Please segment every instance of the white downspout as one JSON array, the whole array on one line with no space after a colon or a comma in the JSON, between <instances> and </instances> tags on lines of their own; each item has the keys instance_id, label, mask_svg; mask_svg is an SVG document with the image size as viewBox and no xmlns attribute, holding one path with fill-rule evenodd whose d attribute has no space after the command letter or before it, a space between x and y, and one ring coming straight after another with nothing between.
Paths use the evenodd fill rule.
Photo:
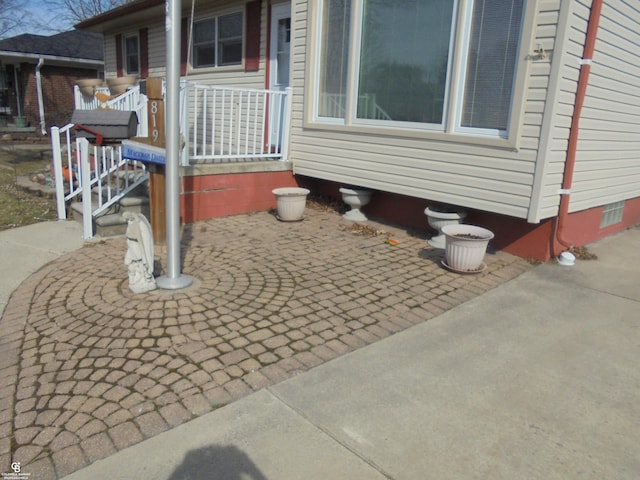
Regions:
<instances>
[{"instance_id":1,"label":"white downspout","mask_svg":"<svg viewBox=\"0 0 640 480\"><path fill-rule=\"evenodd\" d=\"M47 133L46 130L45 115L43 94L41 74L40 70L44 63L44 59L40 57L37 64L36 69L36 78L37 96L39 112L41 134L45 137Z\"/></svg>"}]
</instances>

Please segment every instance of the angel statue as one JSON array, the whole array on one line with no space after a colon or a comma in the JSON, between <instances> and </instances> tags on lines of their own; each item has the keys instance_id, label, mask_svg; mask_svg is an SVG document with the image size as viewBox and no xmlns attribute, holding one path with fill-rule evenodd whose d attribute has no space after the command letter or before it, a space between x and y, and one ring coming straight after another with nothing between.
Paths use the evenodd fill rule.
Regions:
<instances>
[{"instance_id":1,"label":"angel statue","mask_svg":"<svg viewBox=\"0 0 640 480\"><path fill-rule=\"evenodd\" d=\"M128 266L129 282L129 287L132 292L137 293L143 293L156 289L156 283L153 275L154 263L154 244L152 231L149 223L145 216L140 213L124 212L123 217L128 223L126 233L126 237L128 249L125 257L124 264Z\"/></svg>"}]
</instances>

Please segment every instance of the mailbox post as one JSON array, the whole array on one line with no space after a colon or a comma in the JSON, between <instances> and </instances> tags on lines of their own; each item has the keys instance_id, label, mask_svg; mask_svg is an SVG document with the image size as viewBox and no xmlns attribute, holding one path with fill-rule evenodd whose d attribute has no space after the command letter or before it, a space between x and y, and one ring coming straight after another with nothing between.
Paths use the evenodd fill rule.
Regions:
<instances>
[{"instance_id":1,"label":"mailbox post","mask_svg":"<svg viewBox=\"0 0 640 480\"><path fill-rule=\"evenodd\" d=\"M160 164L154 164L149 167L150 219L154 240L157 245L166 245L166 189L165 166ZM162 91L162 78L148 78L146 82L148 102L148 116L149 136L148 141L150 145L165 148L165 134L164 101Z\"/></svg>"}]
</instances>

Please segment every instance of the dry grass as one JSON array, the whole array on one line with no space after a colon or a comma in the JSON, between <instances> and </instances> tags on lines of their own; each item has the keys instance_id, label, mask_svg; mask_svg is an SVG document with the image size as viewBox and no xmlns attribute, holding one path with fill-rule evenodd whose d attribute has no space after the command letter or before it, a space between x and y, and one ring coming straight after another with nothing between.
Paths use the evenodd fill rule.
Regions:
<instances>
[{"instance_id":1,"label":"dry grass","mask_svg":"<svg viewBox=\"0 0 640 480\"><path fill-rule=\"evenodd\" d=\"M0 230L8 229L40 222L56 218L55 199L43 197L20 190L17 186L16 180L18 176L29 175L48 171L50 167L50 161L42 158L39 151L13 149L11 146L1 146L0 151Z\"/></svg>"},{"instance_id":2,"label":"dry grass","mask_svg":"<svg viewBox=\"0 0 640 480\"><path fill-rule=\"evenodd\" d=\"M596 254L593 253L588 251L587 247L583 246L584 247L571 247L570 252L574 254L577 259L582 260L594 260L598 258Z\"/></svg>"}]
</instances>

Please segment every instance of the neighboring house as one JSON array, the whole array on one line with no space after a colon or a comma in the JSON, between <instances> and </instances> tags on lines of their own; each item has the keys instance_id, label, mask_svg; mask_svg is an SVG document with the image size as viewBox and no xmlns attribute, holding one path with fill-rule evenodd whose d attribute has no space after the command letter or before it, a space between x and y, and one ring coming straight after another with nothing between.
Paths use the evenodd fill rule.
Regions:
<instances>
[{"instance_id":1,"label":"neighboring house","mask_svg":"<svg viewBox=\"0 0 640 480\"><path fill-rule=\"evenodd\" d=\"M183 3L182 75L192 82L273 89L294 88L288 155L297 182L318 191L335 193L343 183L377 190L368 212L389 221L426 227L423 207L438 202L468 208L467 222L487 226L496 232L494 245L520 255L545 260L571 246L580 246L640 222L640 11L625 0L435 0L335 0L233 1ZM105 35L105 75L163 76L165 67L165 25L163 0L138 0L76 25ZM204 214L184 216L190 220L203 218ZM186 195L196 198L184 182Z\"/></svg>"},{"instance_id":2,"label":"neighboring house","mask_svg":"<svg viewBox=\"0 0 640 480\"><path fill-rule=\"evenodd\" d=\"M0 40L0 117L4 117L4 124L15 122L16 126L31 125L39 134L46 134L49 127L69 122L74 107L73 96L73 85L78 78L95 78L103 72L103 52L102 35L83 31L70 31L50 36L24 34L14 37Z\"/></svg>"}]
</instances>

